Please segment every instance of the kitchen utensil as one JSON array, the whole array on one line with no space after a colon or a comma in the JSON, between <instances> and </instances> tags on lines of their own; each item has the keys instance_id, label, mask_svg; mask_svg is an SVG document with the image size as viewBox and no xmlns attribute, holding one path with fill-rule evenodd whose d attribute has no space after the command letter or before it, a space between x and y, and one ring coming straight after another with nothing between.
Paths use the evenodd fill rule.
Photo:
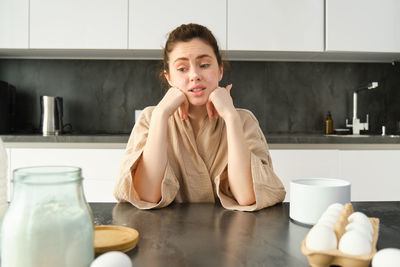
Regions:
<instances>
[{"instance_id":1,"label":"kitchen utensil","mask_svg":"<svg viewBox=\"0 0 400 267\"><path fill-rule=\"evenodd\" d=\"M86 202L82 186L81 169L76 167L54 166L50 167L34 167L15 169L13 180L13 195L11 203L5 215L1 231L1 267L37 267L50 266L65 267L69 266L80 267L88 267L93 260L94 256L93 233L93 226L90 209Z\"/></svg>"},{"instance_id":2,"label":"kitchen utensil","mask_svg":"<svg viewBox=\"0 0 400 267\"><path fill-rule=\"evenodd\" d=\"M40 127L41 131L44 136L54 135L58 135L63 133L63 100L61 97L45 96L40 96L41 117L40 122Z\"/></svg>"},{"instance_id":3,"label":"kitchen utensil","mask_svg":"<svg viewBox=\"0 0 400 267\"><path fill-rule=\"evenodd\" d=\"M94 242L95 250L96 254L104 253L110 251L116 251L126 252L134 248L138 242L139 234L135 229L129 227L113 225L101 225L95 226L94 237Z\"/></svg>"},{"instance_id":4,"label":"kitchen utensil","mask_svg":"<svg viewBox=\"0 0 400 267\"><path fill-rule=\"evenodd\" d=\"M311 225L315 224L324 211L326 210L328 206L334 203L339 203L344 204L350 202L351 186L349 182L344 180L325 178L307 178L305 179L299 179L291 181L290 186L290 218L295 221L299 222L303 224Z\"/></svg>"}]
</instances>

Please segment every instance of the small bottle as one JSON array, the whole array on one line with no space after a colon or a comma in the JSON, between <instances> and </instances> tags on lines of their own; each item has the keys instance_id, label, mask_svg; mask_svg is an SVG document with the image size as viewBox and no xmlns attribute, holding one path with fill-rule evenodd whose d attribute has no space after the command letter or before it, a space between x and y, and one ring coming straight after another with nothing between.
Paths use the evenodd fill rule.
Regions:
<instances>
[{"instance_id":1,"label":"small bottle","mask_svg":"<svg viewBox=\"0 0 400 267\"><path fill-rule=\"evenodd\" d=\"M333 122L332 118L331 113L332 112L328 111L327 116L325 120L325 134L333 134Z\"/></svg>"}]
</instances>

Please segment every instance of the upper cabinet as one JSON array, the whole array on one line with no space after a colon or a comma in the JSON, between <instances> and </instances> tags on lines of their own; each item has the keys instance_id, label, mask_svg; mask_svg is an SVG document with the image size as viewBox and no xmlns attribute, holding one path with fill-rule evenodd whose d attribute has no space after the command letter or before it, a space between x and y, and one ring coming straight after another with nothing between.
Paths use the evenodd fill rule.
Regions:
<instances>
[{"instance_id":1,"label":"upper cabinet","mask_svg":"<svg viewBox=\"0 0 400 267\"><path fill-rule=\"evenodd\" d=\"M181 24L196 23L207 26L215 35L221 49L228 60L237 60L351 62L390 62L400 60L400 0L253 0L249 1L237 0L167 0L0 0L0 57L19 58L65 58L158 59L162 58L161 52L169 32Z\"/></svg>"},{"instance_id":2,"label":"upper cabinet","mask_svg":"<svg viewBox=\"0 0 400 267\"><path fill-rule=\"evenodd\" d=\"M212 0L205 0L201 1L195 0L189 0L185 1L179 0L129 0L129 48L134 49L162 49L165 44L168 33L181 24L192 23L197 23L208 27L215 35L221 49L226 49L226 0L220 0L216 1Z\"/></svg>"},{"instance_id":3,"label":"upper cabinet","mask_svg":"<svg viewBox=\"0 0 400 267\"><path fill-rule=\"evenodd\" d=\"M324 1L318 0L304 0L300 1L284 0L255 0L251 1L233 0L228 0L228 50L267 51L324 51Z\"/></svg>"},{"instance_id":4,"label":"upper cabinet","mask_svg":"<svg viewBox=\"0 0 400 267\"><path fill-rule=\"evenodd\" d=\"M369 52L379 52L400 53L400 1L396 0L326 0L326 51L346 51Z\"/></svg>"},{"instance_id":5,"label":"upper cabinet","mask_svg":"<svg viewBox=\"0 0 400 267\"><path fill-rule=\"evenodd\" d=\"M28 48L28 36L29 20L28 22L29 14L29 0L0 0L0 48Z\"/></svg>"},{"instance_id":6,"label":"upper cabinet","mask_svg":"<svg viewBox=\"0 0 400 267\"><path fill-rule=\"evenodd\" d=\"M56 0L30 0L30 48L81 49L126 49L128 42L128 0Z\"/></svg>"}]
</instances>

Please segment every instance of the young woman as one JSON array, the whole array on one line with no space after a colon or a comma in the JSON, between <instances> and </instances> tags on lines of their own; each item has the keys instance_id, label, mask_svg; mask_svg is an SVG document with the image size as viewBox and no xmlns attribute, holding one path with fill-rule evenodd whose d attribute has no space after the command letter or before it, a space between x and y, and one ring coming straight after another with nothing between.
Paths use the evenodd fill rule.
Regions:
<instances>
[{"instance_id":1,"label":"young woman","mask_svg":"<svg viewBox=\"0 0 400 267\"><path fill-rule=\"evenodd\" d=\"M206 27L194 23L180 26L170 33L164 49L164 75L170 87L158 105L144 109L130 136L121 167L120 177L113 192L117 200L129 202L141 209L160 208L169 205L172 201L183 202L214 202L219 200L224 208L231 209L252 211L273 205L284 200L285 190L281 182L274 172L266 141L257 120L250 111L234 107L230 92L233 86L219 87L223 74L223 65L216 39Z\"/></svg>"}]
</instances>

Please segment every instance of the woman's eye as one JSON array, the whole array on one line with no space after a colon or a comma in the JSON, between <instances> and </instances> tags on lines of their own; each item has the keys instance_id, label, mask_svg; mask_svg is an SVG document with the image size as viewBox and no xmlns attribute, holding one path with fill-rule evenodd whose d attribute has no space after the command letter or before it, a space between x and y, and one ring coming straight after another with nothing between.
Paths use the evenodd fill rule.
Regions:
<instances>
[{"instance_id":1,"label":"woman's eye","mask_svg":"<svg viewBox=\"0 0 400 267\"><path fill-rule=\"evenodd\" d=\"M200 66L203 68L207 68L211 65L209 64L201 64Z\"/></svg>"},{"instance_id":2,"label":"woman's eye","mask_svg":"<svg viewBox=\"0 0 400 267\"><path fill-rule=\"evenodd\" d=\"M181 67L181 68L176 69L181 72L187 71L186 70L186 68L185 67Z\"/></svg>"}]
</instances>

